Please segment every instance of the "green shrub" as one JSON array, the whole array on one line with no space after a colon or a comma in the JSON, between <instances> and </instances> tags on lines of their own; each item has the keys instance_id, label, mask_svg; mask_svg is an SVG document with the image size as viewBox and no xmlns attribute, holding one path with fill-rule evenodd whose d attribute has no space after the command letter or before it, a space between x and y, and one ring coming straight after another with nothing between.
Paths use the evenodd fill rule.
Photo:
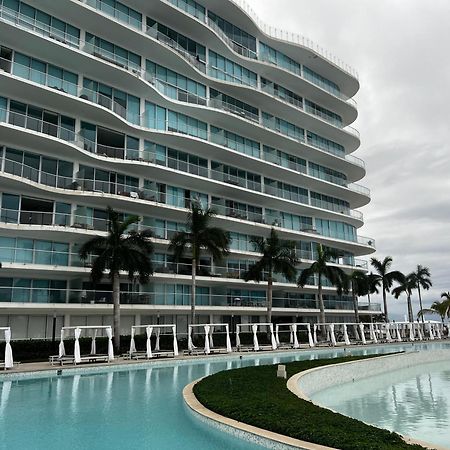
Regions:
<instances>
[{"instance_id":1,"label":"green shrub","mask_svg":"<svg viewBox=\"0 0 450 450\"><path fill-rule=\"evenodd\" d=\"M231 370L218 373L204 379L194 387L194 392L200 402L209 409L224 416L267 430L302 440L339 449L349 450L422 449L419 445L408 445L398 434L375 427L320 407L299 398L287 389L285 380L276 377L276 366L258 366ZM288 377L311 368L352 360L361 359L365 357L349 357L333 359L295 362L286 364Z\"/></svg>"}]
</instances>

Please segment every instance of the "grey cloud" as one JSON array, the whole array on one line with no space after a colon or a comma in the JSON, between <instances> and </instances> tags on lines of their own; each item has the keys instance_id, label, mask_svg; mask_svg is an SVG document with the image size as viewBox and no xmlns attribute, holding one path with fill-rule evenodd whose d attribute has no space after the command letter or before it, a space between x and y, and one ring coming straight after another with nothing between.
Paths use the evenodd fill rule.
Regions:
<instances>
[{"instance_id":1,"label":"grey cloud","mask_svg":"<svg viewBox=\"0 0 450 450\"><path fill-rule=\"evenodd\" d=\"M250 4L265 21L276 27L303 34L359 70L361 88L356 98L359 106L359 117L355 125L361 131L362 145L356 155L366 160L368 172L362 183L372 189L372 203L363 209L367 224L359 231L363 235L372 236L377 240L378 256L393 255L396 269L409 272L418 264L430 266L434 285L432 290L424 294L424 302L428 305L438 298L442 291L450 290L450 131L448 110L450 103L450 61L449 57L450 29L448 22L450 15L450 2L446 0L376 0L249 0ZM391 300L391 310L400 318L406 313L406 299ZM415 295L414 307L417 312L418 305Z\"/></svg>"}]
</instances>

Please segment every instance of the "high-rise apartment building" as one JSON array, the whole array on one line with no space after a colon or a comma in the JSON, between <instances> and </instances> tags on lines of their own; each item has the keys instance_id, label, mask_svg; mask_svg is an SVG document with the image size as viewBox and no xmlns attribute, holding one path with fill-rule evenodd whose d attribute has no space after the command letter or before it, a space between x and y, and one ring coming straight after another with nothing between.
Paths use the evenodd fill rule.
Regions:
<instances>
[{"instance_id":1,"label":"high-rise apartment building","mask_svg":"<svg viewBox=\"0 0 450 450\"><path fill-rule=\"evenodd\" d=\"M302 269L313 261L319 243L340 253L335 263L347 271L366 267L359 257L374 252L374 241L357 235L364 219L357 209L370 201L369 189L355 183L365 176L364 162L351 154L361 145L358 132L349 126L358 117L353 97L360 86L352 70L300 37L264 26L242 1L233 0L0 0L0 263L0 325L12 325L15 337L49 337L54 315L59 325L109 324L112 320L111 285L106 277L102 284L92 285L89 265L78 258L79 245L107 230L106 209L109 205L124 215L137 214L143 218L139 226L153 229L155 236L155 273L147 287L131 282L124 275L121 286L122 328L126 334L132 324L158 322L177 323L182 331L187 325L190 295L190 260L174 264L168 251L169 239L182 228L192 199L215 208L217 224L232 233L231 254L218 266L205 254L199 267L197 310L200 321L259 321L265 314L265 284L245 283L242 274L258 256L250 243L251 236L267 236L273 225L283 239L295 240ZM279 277L274 286L274 319L316 321L319 312L314 284L301 289ZM350 296L338 297L334 288L326 286L325 306L329 321L350 320L354 312ZM361 315L372 313L375 305L360 305Z\"/></svg>"}]
</instances>

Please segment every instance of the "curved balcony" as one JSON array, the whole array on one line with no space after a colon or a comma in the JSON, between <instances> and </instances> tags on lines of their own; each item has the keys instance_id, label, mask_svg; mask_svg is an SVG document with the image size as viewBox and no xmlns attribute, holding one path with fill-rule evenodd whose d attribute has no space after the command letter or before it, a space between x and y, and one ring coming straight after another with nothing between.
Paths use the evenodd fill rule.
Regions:
<instances>
[{"instance_id":1,"label":"curved balcony","mask_svg":"<svg viewBox=\"0 0 450 450\"><path fill-rule=\"evenodd\" d=\"M80 40L77 45L81 50L95 57L112 64L127 71L145 81L152 83L152 79L138 66L119 56L111 53L90 43ZM212 68L204 65L178 44L166 36L153 29L149 33L152 37L167 46L181 56L192 66L196 67L198 71L202 72L202 76L206 76L213 82L219 82L221 81L210 77L205 73ZM8 22L13 22L19 26L25 21L27 26L23 27L28 31L32 30L42 36L48 38L51 33L49 33L49 27L35 20L33 21L25 16L10 10L4 6L0 6L0 19L4 19ZM350 151L356 149L359 145L359 138L356 132L348 133L347 129L335 126L313 114L309 114L303 109L302 111L310 116L315 118L335 129L348 135L344 140L346 145ZM259 92L265 92L261 89L250 86L246 87ZM161 83L158 79L159 83L153 83L153 85L157 90ZM272 97L276 99L281 100L275 96ZM348 137L353 137L349 141ZM227 110L226 108L221 110Z\"/></svg>"},{"instance_id":2,"label":"curved balcony","mask_svg":"<svg viewBox=\"0 0 450 450\"><path fill-rule=\"evenodd\" d=\"M138 126L144 129L161 131L164 129L169 131L169 123L153 124L153 127L149 127L149 122L145 114L141 115L131 114L123 105L118 103L112 98L60 79L47 74L16 63L12 63L8 60L0 59L0 65L8 74L12 67L19 70L21 76L13 75L11 80L16 80L29 82L30 81L39 87L46 86L75 98L85 100L112 112L127 122L128 125L135 128ZM248 111L222 101L217 99L208 99L190 94L185 91L179 91L177 96L181 101L189 96L189 100L196 103L201 106L208 105L219 107L224 111L230 111L249 121L256 121L257 116ZM314 176L314 174L308 174L309 177L329 182L342 187L356 193L361 194L362 198L355 197L353 200L358 207L366 204L371 193L366 189L357 185L349 184L343 180L332 176ZM207 137L209 141L220 145L221 139L219 135L215 132L210 132ZM162 83L155 79L151 79L152 83L159 84L160 86L159 90L163 90L167 87L167 83ZM260 156L261 160L271 162L281 167L276 161L267 160L265 157ZM324 189L325 186L319 186L315 189ZM359 163L363 164L362 160L354 159ZM37 94L33 90L30 94ZM18 85L13 88L18 90ZM25 92L22 87L20 92ZM347 158L353 155L346 155Z\"/></svg>"},{"instance_id":3,"label":"curved balcony","mask_svg":"<svg viewBox=\"0 0 450 450\"><path fill-rule=\"evenodd\" d=\"M6 158L1 172L7 176L12 175L41 185L60 189L88 193L128 197L134 202L139 199L159 204L181 208L189 208L187 200L161 192L130 185L114 182L85 179L76 175L65 177L43 171ZM231 185L229 189L218 186L214 188L210 187L207 191L214 195L239 194L239 198L244 202L248 196L250 201L259 205L262 200L260 196L265 196L264 204L270 207L281 209L285 208L290 204L290 210L301 214L307 213L311 207L323 210L322 215L329 216L324 211L337 212L359 221L363 221L362 214L358 211L347 209L338 210L337 206L326 202L310 201L308 197L286 198L285 192L259 183L232 176L226 173L198 166L188 165L182 161L168 159L167 167L179 169L183 164L190 173L212 180ZM225 198L222 203L216 203L212 204L219 214L239 219L271 224L272 219L267 219L262 212L254 212L225 205ZM76 139L83 143L83 148L95 153L102 152L107 155L124 156L125 150L106 146L99 146L79 135ZM71 138L70 132L65 129L56 129L56 135ZM33 130L37 132L36 119L33 119ZM242 187L247 189L247 196L243 195ZM41 127L45 128L51 125L43 123Z\"/></svg>"},{"instance_id":4,"label":"curved balcony","mask_svg":"<svg viewBox=\"0 0 450 450\"><path fill-rule=\"evenodd\" d=\"M154 124L154 128L150 128L145 114L140 116L131 113L122 105L116 102L112 98L62 80L24 66L16 65L21 69L22 73L20 77L13 75L9 81L13 82L30 83L42 89L45 85L58 92L56 93L48 92L49 96L53 95L57 96L62 94L71 96L77 101L81 99L112 112L120 119L126 122L129 127L145 130L161 132L163 128L169 130L167 124ZM353 202L357 207L365 205L369 198L369 191L356 185L351 185L339 178L311 173L307 175L310 181L315 180L313 188L328 192L327 185L318 180L322 180L344 188L343 193L351 191L360 195L349 197L349 201ZM259 158L262 162L262 167L258 166L261 173L268 173L268 163L280 167L280 176L286 176L294 184L298 182L294 176L295 172L305 173L291 166L285 167L280 163L260 154ZM35 101L39 101L41 94L36 95L36 90L26 86L21 86L12 84L10 89L23 93L30 93L26 97L31 100L35 96ZM221 103L223 107L250 118L246 119L251 120L250 113L237 107L218 101L217 106ZM178 94L179 98L190 95L192 101L196 101L201 106L209 100L189 94L184 91ZM206 138L215 145L221 145L221 135L212 131ZM238 160L246 157L226 146L228 152L236 153ZM97 118L92 112L84 111L84 115L87 119L91 116ZM9 61L3 60L4 66L9 63L7 73L12 67ZM116 123L111 122L111 128L118 128ZM250 164L249 169L255 171L255 167ZM362 160L354 159L359 163L363 164ZM141 156L131 158L136 160ZM273 167L269 173L272 175ZM291 176L285 172L291 172Z\"/></svg>"},{"instance_id":5,"label":"curved balcony","mask_svg":"<svg viewBox=\"0 0 450 450\"><path fill-rule=\"evenodd\" d=\"M2 208L0 215L0 229L14 230L18 236L23 234L29 237L36 237L36 231L44 239L54 240L59 239L63 240L67 239L67 233L77 235L76 241L84 237L97 235L108 231L108 221L104 218L85 215L79 212L74 212L70 214L53 212L17 210ZM357 256L375 252L374 241L367 238L357 238L349 240L321 235L315 230L304 228L297 230L286 228L281 218L271 225L264 224L266 216L262 215L250 215L246 212L241 214L235 210L223 208L219 210L211 204L218 214L216 218L217 224L229 230L232 222L232 230L252 235L265 235L272 226L276 227L282 239L293 240L308 240L353 253ZM140 230L149 229L153 231L155 238L169 241L177 231L169 228L162 229L140 223L136 229ZM187 209L177 209L182 213L177 215L173 214L174 207L164 205L166 209L165 214L170 213L169 221L185 220ZM132 213L144 216L149 212L147 204L141 205L135 202L130 203ZM269 222L273 222L273 217L269 217ZM247 250L238 252L248 254ZM104 199L101 206L105 206ZM119 209L124 205L118 205Z\"/></svg>"},{"instance_id":6,"label":"curved balcony","mask_svg":"<svg viewBox=\"0 0 450 450\"><path fill-rule=\"evenodd\" d=\"M31 30L45 37L49 37L48 26L21 14L9 9L4 6L0 6L0 19L22 27L29 31ZM204 64L198 61L195 57L165 35L161 35L159 42L164 44L177 53L189 64L191 68L195 67L197 72L206 76ZM120 20L116 17L106 14L100 10L97 10L88 4L82 3L88 10L92 10L95 14L100 14L108 20L113 20L122 26L127 28L134 33L145 35L146 34L130 24ZM163 2L170 7L185 14L184 10L178 8L171 3ZM159 36L154 36L156 30L150 30L148 35L157 40ZM302 80L324 92L326 91L302 78ZM70 17L77 16L75 11L70 9L66 12L71 13ZM348 122L354 121L356 117L352 112L351 117ZM82 41L79 41L78 48L81 48ZM76 7L72 5L66 5L72 8ZM211 81L220 81L212 78ZM72 3L80 5L77 1ZM254 58L249 60L255 62ZM64 43L63 39L58 40ZM199 21L204 25L206 23ZM334 96L331 93L332 97L339 98Z\"/></svg>"},{"instance_id":7,"label":"curved balcony","mask_svg":"<svg viewBox=\"0 0 450 450\"><path fill-rule=\"evenodd\" d=\"M312 53L309 57L317 58L318 56L329 61L330 66L339 67L340 70L347 73L352 79L353 83L347 79L346 85L351 83L354 85L351 89L353 94L357 91L359 84L357 80L358 77L356 71L349 66L322 49L310 40L302 36L269 26L263 22L259 20L254 12L245 2L238 0L229 0L237 5L240 10L245 13L256 26L260 32L260 38L264 35L275 45L283 41L287 44L303 47L306 51ZM215 22L205 15L201 17L191 14L185 9L170 0L159 0L162 2L197 20L197 21L211 29L232 51L242 57L255 60L263 61L272 65L273 63L270 58L266 58L261 54L247 48L232 40ZM342 93L336 97L349 103L356 108L356 103L351 97Z\"/></svg>"}]
</instances>

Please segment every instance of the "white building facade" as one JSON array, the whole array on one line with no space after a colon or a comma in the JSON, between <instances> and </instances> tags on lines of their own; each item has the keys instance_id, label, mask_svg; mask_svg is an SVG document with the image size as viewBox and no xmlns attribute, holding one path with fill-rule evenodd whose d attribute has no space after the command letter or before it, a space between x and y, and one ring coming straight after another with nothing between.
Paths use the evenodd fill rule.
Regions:
<instances>
[{"instance_id":1,"label":"white building facade","mask_svg":"<svg viewBox=\"0 0 450 450\"><path fill-rule=\"evenodd\" d=\"M242 274L258 256L250 243L251 236L267 236L273 225L283 239L295 240L301 268L312 263L318 244L335 249L340 257L334 262L348 272L368 267L360 258L375 251L375 240L357 235L364 222L358 209L371 201L368 189L356 183L365 176L364 162L351 154L361 145L358 132L349 126L358 117L353 97L360 87L352 70L300 37L265 27L243 2L236 0L0 0L0 297L0 326L12 326L15 338L50 338L54 316L58 326L107 325L112 322L111 283L91 284L89 262L81 262L77 254L81 243L107 231L106 209L109 205L124 216L138 214L142 219L139 228L151 228L155 236L155 273L146 287L129 281L124 274L121 286L122 332L142 323L177 323L180 330L186 330L189 313L191 267L189 260L174 264L168 251L169 239L182 228L192 199L216 209L215 223L231 233L231 254L218 266L205 254L200 264L196 304L199 322L244 323L258 321L265 315L265 284L245 283ZM319 313L314 284L301 289L279 277L274 286L273 314L275 320L316 321ZM325 303L328 321L351 320L353 313L351 297L338 297L334 288L327 285ZM377 305L359 304L361 316L380 313Z\"/></svg>"}]
</instances>

